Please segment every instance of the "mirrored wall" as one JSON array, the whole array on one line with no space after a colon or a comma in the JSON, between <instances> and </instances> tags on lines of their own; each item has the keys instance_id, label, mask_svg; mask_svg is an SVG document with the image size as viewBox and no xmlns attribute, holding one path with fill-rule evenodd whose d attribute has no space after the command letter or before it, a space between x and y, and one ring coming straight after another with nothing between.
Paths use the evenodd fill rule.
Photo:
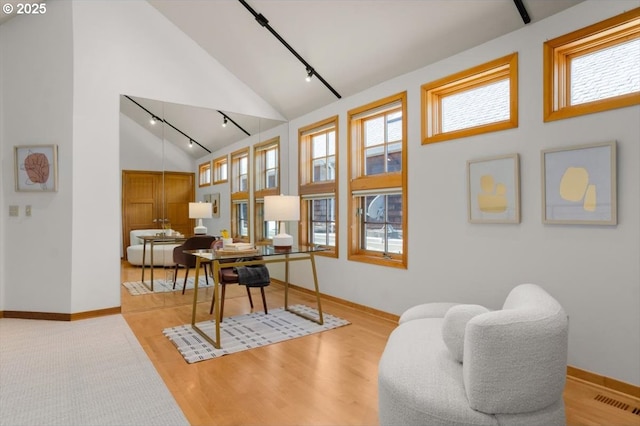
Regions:
<instances>
[{"instance_id":1,"label":"mirrored wall","mask_svg":"<svg viewBox=\"0 0 640 426\"><path fill-rule=\"evenodd\" d=\"M215 158L234 144L250 138L260 141L259 134L283 124L283 122L221 110L210 109L172 103L126 95L120 97L120 165L122 180L122 218L121 255L123 262L122 282L142 281L142 262L141 247L133 248L142 241L131 241L131 230L172 231L185 235L193 234L194 222L188 215L188 201L201 201L197 194L204 192L199 188L198 173L199 165ZM143 294L134 298L127 298L131 303L123 303L123 312L141 310L192 303L193 295L189 291L184 297L180 291L155 292L151 294ZM174 272L171 245L162 250L164 257L154 256L154 288L160 281L165 286L172 286ZM204 287L197 299L205 300L212 296L212 289ZM182 288L184 269L179 269L176 288ZM145 283L150 284L150 267L145 267ZM210 191L217 191L228 194L228 188L215 188ZM129 259L134 266L129 266Z\"/></svg>"}]
</instances>

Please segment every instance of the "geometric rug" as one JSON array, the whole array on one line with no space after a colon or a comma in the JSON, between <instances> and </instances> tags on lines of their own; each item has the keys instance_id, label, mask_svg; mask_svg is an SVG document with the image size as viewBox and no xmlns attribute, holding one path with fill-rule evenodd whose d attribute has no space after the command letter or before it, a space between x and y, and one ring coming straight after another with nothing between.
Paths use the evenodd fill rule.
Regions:
<instances>
[{"instance_id":1,"label":"geometric rug","mask_svg":"<svg viewBox=\"0 0 640 426\"><path fill-rule=\"evenodd\" d=\"M283 308L269 309L268 315L261 311L230 317L224 317L220 327L221 343L221 348L217 349L193 329L190 324L164 329L163 333L176 347L187 363L194 363L234 353L340 327L351 324L348 321L323 312L324 325L321 325L287 311ZM210 337L215 338L215 320L209 320L195 324ZM305 314L318 319L317 310L301 304L288 307L291 310Z\"/></svg>"},{"instance_id":2,"label":"geometric rug","mask_svg":"<svg viewBox=\"0 0 640 426\"><path fill-rule=\"evenodd\" d=\"M157 293L177 291L182 291L184 280L184 278L178 278L174 291L173 287L173 279L157 279L153 281L153 293L147 286L151 284L147 281L146 285L140 281L126 282L121 284L128 290L131 295L139 295ZM193 289L194 287L194 278L190 276L187 280L186 290ZM207 283L204 276L199 276L199 288L205 287ZM214 282L210 278L209 285L210 285Z\"/></svg>"}]
</instances>

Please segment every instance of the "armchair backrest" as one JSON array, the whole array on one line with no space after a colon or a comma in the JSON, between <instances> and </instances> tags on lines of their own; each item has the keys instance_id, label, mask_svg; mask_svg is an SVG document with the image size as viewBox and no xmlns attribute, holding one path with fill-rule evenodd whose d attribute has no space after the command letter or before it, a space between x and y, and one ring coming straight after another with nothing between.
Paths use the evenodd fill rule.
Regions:
<instances>
[{"instance_id":1,"label":"armchair backrest","mask_svg":"<svg viewBox=\"0 0 640 426\"><path fill-rule=\"evenodd\" d=\"M173 259L174 263L190 267L194 267L196 263L196 257L190 254L184 253L185 250L209 249L218 237L206 235L191 236L180 245L174 248L173 253Z\"/></svg>"},{"instance_id":2,"label":"armchair backrest","mask_svg":"<svg viewBox=\"0 0 640 426\"><path fill-rule=\"evenodd\" d=\"M534 411L547 407L561 399L566 377L568 338L568 317L559 303L542 288L533 284L523 284L514 288L506 298L503 309L482 314L471 319L466 326L464 341L463 374L465 389L471 408L487 413L518 413Z\"/></svg>"}]
</instances>

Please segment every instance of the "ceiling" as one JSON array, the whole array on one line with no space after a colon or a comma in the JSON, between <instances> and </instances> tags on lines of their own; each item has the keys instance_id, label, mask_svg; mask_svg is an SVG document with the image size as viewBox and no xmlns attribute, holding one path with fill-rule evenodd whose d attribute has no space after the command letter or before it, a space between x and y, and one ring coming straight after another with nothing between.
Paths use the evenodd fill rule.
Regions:
<instances>
[{"instance_id":1,"label":"ceiling","mask_svg":"<svg viewBox=\"0 0 640 426\"><path fill-rule=\"evenodd\" d=\"M525 26L514 0L245 0L248 7L267 18L270 27L343 97L348 97L385 81L431 64ZM213 57L289 120L296 118L339 100L316 76L307 83L305 66L265 27L261 26L241 0L146 0ZM231 138L223 134L221 126L211 124L222 120L217 111L198 112L192 107L163 104L164 114L168 121L213 151L243 138L242 132ZM580 3L584 0L522 0L533 23ZM190 150L196 159L206 154L205 150ZM176 137L187 148L189 140L178 133ZM263 129L276 124L264 122ZM141 104L152 101L137 99Z\"/></svg>"}]
</instances>

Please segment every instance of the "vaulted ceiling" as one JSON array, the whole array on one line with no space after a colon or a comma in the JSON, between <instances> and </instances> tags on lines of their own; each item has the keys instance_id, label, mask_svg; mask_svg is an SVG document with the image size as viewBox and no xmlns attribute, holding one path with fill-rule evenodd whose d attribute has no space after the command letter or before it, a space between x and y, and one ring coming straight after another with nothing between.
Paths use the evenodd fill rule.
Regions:
<instances>
[{"instance_id":1,"label":"vaulted ceiling","mask_svg":"<svg viewBox=\"0 0 640 426\"><path fill-rule=\"evenodd\" d=\"M315 74L309 82L305 81L307 64L342 97L347 97L385 81L423 67L526 26L514 0L146 0L155 8L219 62L283 115L287 119L294 119L340 99ZM222 119L217 111L196 111L191 107L163 105L166 119L213 151L243 138L245 134L238 130L232 138L221 133L221 127L209 124ZM579 3L584 0L522 0L532 24ZM197 158L207 153L202 150L193 150L192 155ZM276 123L257 122L256 126L270 127ZM154 101L138 99L140 103L152 105ZM300 58L283 45L283 40ZM186 140L180 134L174 132L177 139ZM132 107L132 103L122 102L127 107ZM262 26L256 16L261 17Z\"/></svg>"}]
</instances>

